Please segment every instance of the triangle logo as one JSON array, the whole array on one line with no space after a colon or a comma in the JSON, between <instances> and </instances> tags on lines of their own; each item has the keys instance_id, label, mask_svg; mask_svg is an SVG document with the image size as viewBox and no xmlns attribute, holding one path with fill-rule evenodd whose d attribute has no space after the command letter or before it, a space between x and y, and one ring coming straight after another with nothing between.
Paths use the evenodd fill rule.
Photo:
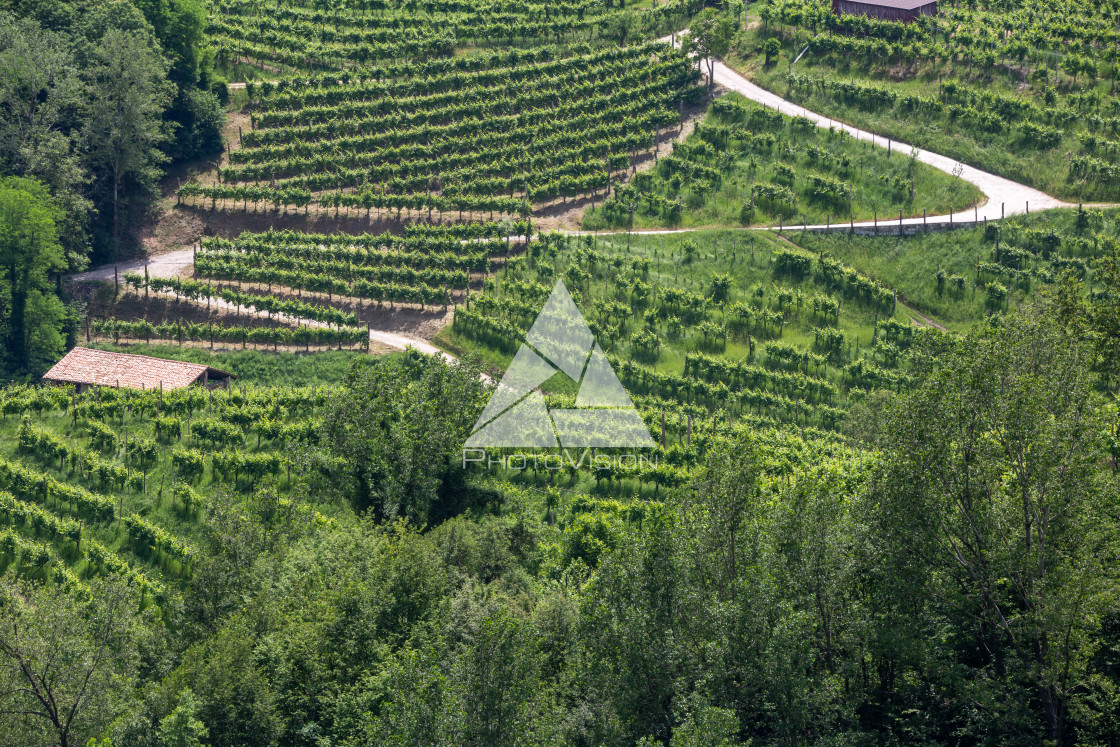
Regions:
<instances>
[{"instance_id":1,"label":"triangle logo","mask_svg":"<svg viewBox=\"0 0 1120 747\"><path fill-rule=\"evenodd\" d=\"M491 447L546 448L622 447L639 448L656 446L648 429L594 337L587 323L562 282L558 281L476 424L465 445L469 448ZM538 387L557 372L562 372L580 384L573 409L549 409Z\"/></svg>"}]
</instances>

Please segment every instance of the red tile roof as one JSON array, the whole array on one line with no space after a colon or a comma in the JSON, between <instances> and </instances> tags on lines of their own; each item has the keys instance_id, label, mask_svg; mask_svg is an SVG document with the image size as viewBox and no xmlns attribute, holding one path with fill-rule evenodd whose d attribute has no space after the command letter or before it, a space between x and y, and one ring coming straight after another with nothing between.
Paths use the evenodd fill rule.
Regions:
<instances>
[{"instance_id":1,"label":"red tile roof","mask_svg":"<svg viewBox=\"0 0 1120 747\"><path fill-rule=\"evenodd\" d=\"M43 376L44 381L65 383L86 384L115 387L158 389L161 385L165 389L174 389L187 386L199 380L203 373L209 371L209 376L231 376L226 372L205 365L130 354L75 347Z\"/></svg>"}]
</instances>

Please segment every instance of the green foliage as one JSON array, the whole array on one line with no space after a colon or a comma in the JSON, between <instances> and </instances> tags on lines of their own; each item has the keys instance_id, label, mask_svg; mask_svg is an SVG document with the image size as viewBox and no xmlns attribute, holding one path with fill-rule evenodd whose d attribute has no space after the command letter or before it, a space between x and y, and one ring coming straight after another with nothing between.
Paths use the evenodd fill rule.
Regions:
<instances>
[{"instance_id":1,"label":"green foliage","mask_svg":"<svg viewBox=\"0 0 1120 747\"><path fill-rule=\"evenodd\" d=\"M0 287L0 302L3 306L4 367L11 373L22 374L26 372L41 374L64 350L67 313L50 284L50 275L66 267L63 250L58 240L57 223L62 217L62 211L49 195L45 186L33 180L8 177L0 179L0 265L3 269L3 283Z\"/></svg>"},{"instance_id":2,"label":"green foliage","mask_svg":"<svg viewBox=\"0 0 1120 747\"><path fill-rule=\"evenodd\" d=\"M764 65L769 66L780 53L781 49L781 45L777 38L769 38L763 43L764 59Z\"/></svg>"},{"instance_id":3,"label":"green foliage","mask_svg":"<svg viewBox=\"0 0 1120 747\"><path fill-rule=\"evenodd\" d=\"M378 517L386 519L404 518L422 525L436 515L454 513L440 502L456 503L462 471L460 450L483 405L485 392L473 367L415 355L390 360L371 367L353 366L342 393L326 408L325 433L332 454L345 460L347 473L353 481L352 502L357 511L372 510Z\"/></svg>"},{"instance_id":4,"label":"green foliage","mask_svg":"<svg viewBox=\"0 0 1120 747\"><path fill-rule=\"evenodd\" d=\"M717 59L725 56L730 48L736 25L735 19L732 15L714 8L706 8L692 18L687 35L682 41L682 45L685 50L702 58L707 62L709 70L709 91L714 85L714 64Z\"/></svg>"},{"instance_id":5,"label":"green foliage","mask_svg":"<svg viewBox=\"0 0 1120 747\"><path fill-rule=\"evenodd\" d=\"M42 181L63 210L57 229L71 269L82 269L88 261L90 218L97 249L113 249L123 241L131 241L131 230L162 172L164 147L174 158L194 158L219 151L224 114L210 90L210 59L203 55L204 12L196 0L144 0L95 4L87 8L64 0L16 1L7 5L16 15L0 10L0 75L5 81L0 96L0 170Z\"/></svg>"},{"instance_id":6,"label":"green foliage","mask_svg":"<svg viewBox=\"0 0 1120 747\"><path fill-rule=\"evenodd\" d=\"M160 747L205 747L205 741L208 736L208 729L198 718L198 707L191 689L186 689L179 695L179 705L167 716L160 721L156 744Z\"/></svg>"},{"instance_id":7,"label":"green foliage","mask_svg":"<svg viewBox=\"0 0 1120 747\"><path fill-rule=\"evenodd\" d=\"M0 709L5 715L6 740L23 745L81 745L101 733L129 704L130 688L138 679L142 647L150 640L149 618L138 612L137 592L119 577L91 582L86 598L75 597L59 589L32 583L23 585L6 576L0 579Z\"/></svg>"},{"instance_id":8,"label":"green foliage","mask_svg":"<svg viewBox=\"0 0 1120 747\"><path fill-rule=\"evenodd\" d=\"M985 705L984 721L1059 742L1067 731L1066 715L1073 693L1071 682L1087 678L1101 608L1116 579L1102 564L1101 548L1114 545L1114 479L1101 471L1103 413L1097 405L1085 348L1069 340L1051 320L1034 311L974 331L951 352L941 369L891 413L884 435L882 470L871 491L878 509L874 517L891 570L889 584L925 600L921 612L899 620L911 636L923 636L923 626L975 615L987 631L984 652L967 665L971 673L991 672L993 679L966 674L963 681L946 670L938 678L946 691L967 692ZM1037 709L1024 708L1035 697L1041 702Z\"/></svg>"}]
</instances>

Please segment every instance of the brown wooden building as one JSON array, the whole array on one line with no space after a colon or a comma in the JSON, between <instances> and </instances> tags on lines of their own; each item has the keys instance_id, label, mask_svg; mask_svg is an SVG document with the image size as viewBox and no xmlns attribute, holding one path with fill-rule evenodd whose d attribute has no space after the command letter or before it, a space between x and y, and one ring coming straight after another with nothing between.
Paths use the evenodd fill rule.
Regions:
<instances>
[{"instance_id":1,"label":"brown wooden building","mask_svg":"<svg viewBox=\"0 0 1120 747\"><path fill-rule=\"evenodd\" d=\"M904 22L913 22L921 15L936 15L938 11L937 0L880 0L832 0L832 9L835 15L862 15L885 20Z\"/></svg>"},{"instance_id":2,"label":"brown wooden building","mask_svg":"<svg viewBox=\"0 0 1120 747\"><path fill-rule=\"evenodd\" d=\"M93 386L120 387L139 389L175 389L192 385L226 386L234 376L227 372L201 364L79 347L75 347L43 376L44 382L75 385L79 392Z\"/></svg>"}]
</instances>

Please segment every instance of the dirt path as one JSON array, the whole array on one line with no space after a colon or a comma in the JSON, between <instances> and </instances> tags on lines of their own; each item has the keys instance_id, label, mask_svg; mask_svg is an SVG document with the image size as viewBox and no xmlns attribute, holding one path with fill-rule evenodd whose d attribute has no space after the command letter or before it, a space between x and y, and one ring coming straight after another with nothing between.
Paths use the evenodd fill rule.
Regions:
<instances>
[{"instance_id":1,"label":"dirt path","mask_svg":"<svg viewBox=\"0 0 1120 747\"><path fill-rule=\"evenodd\" d=\"M896 300L897 305L909 316L911 317L911 321L915 323L919 326L929 326L937 329L941 331L949 331L946 327L904 303Z\"/></svg>"},{"instance_id":2,"label":"dirt path","mask_svg":"<svg viewBox=\"0 0 1120 747\"><path fill-rule=\"evenodd\" d=\"M185 270L192 266L194 258L193 249L183 249L152 256L145 259L116 264L116 271L121 278L127 272L142 273L146 265L151 277L168 278L181 276ZM112 281L114 277L114 265L104 265L85 272L69 276L70 280L77 282Z\"/></svg>"},{"instance_id":3,"label":"dirt path","mask_svg":"<svg viewBox=\"0 0 1120 747\"><path fill-rule=\"evenodd\" d=\"M146 264L150 277L169 278L183 276L193 263L193 249L186 249L155 256L147 259L118 264L115 269L121 278L127 272L142 272ZM424 339L387 331L370 329L370 340L392 349L402 350L412 347L423 353L441 355L449 360L455 360L452 356L440 350ZM111 282L114 277L114 266L107 265L82 273L70 276L71 280L77 282ZM236 307L223 299L214 298L210 303L217 308L232 311ZM292 323L298 321L277 313L271 318ZM299 320L300 323L310 326L325 327L329 325L306 320ZM249 312L243 309L241 313L264 318L268 315L264 312Z\"/></svg>"}]
</instances>

